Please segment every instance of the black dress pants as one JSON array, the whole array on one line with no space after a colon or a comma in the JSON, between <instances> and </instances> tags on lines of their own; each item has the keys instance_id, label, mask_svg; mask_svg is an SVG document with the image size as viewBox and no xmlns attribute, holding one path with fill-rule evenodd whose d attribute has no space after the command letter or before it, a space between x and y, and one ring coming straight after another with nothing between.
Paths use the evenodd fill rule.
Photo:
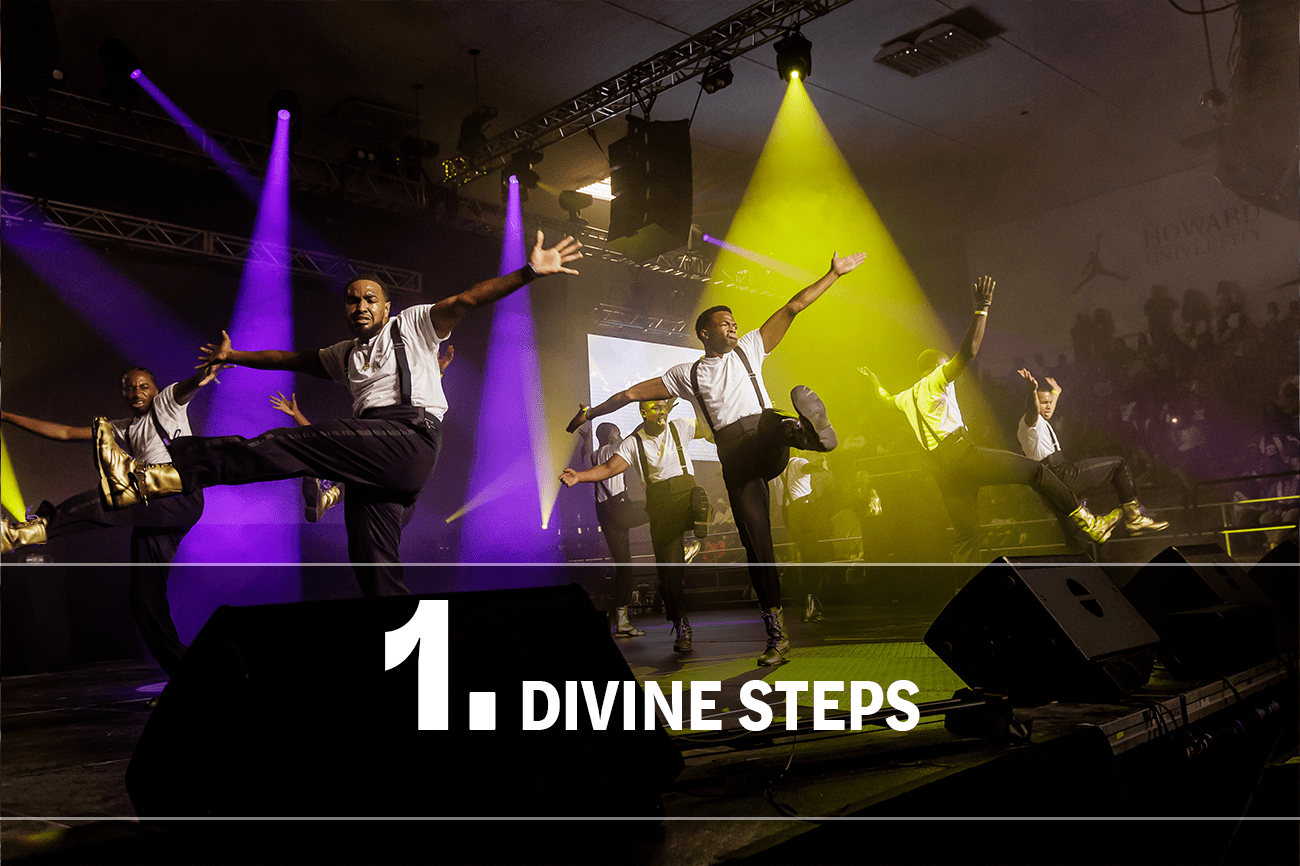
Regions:
<instances>
[{"instance_id":1,"label":"black dress pants","mask_svg":"<svg viewBox=\"0 0 1300 866\"><path fill-rule=\"evenodd\" d=\"M1054 463L1047 460L1042 461L1050 469L1077 495L1089 490L1109 484L1113 487L1121 504L1134 501L1137 497L1137 488L1131 472L1124 458L1119 456L1108 456L1069 463L1063 461Z\"/></svg>"},{"instance_id":2,"label":"black dress pants","mask_svg":"<svg viewBox=\"0 0 1300 866\"><path fill-rule=\"evenodd\" d=\"M749 416L717 430L715 436L725 484L739 535L747 555L750 578L761 607L764 611L781 605L781 592L771 532L769 481L781 474L788 462L791 430L782 423L786 418L772 410L765 410L762 414Z\"/></svg>"},{"instance_id":3,"label":"black dress pants","mask_svg":"<svg viewBox=\"0 0 1300 866\"><path fill-rule=\"evenodd\" d=\"M980 523L977 506L978 492L981 487L1005 484L1021 484L1031 486L1055 509L1067 515L1077 508L1078 500L1066 485L1043 464L1012 452L976 447L964 439L954 439L950 435L931 453L937 482L947 511L954 527L953 562L979 562L980 538Z\"/></svg>"},{"instance_id":4,"label":"black dress pants","mask_svg":"<svg viewBox=\"0 0 1300 866\"><path fill-rule=\"evenodd\" d=\"M167 580L181 541L202 516L204 501L202 491L150 501L148 505L113 511L104 511L97 489L73 496L56 507L44 501L37 509L37 515L47 520L47 536L50 540L101 527L131 527L130 609L150 653L169 676L175 674L186 647L180 640L171 615L166 589Z\"/></svg>"},{"instance_id":5,"label":"black dress pants","mask_svg":"<svg viewBox=\"0 0 1300 866\"><path fill-rule=\"evenodd\" d=\"M666 618L674 623L689 611L684 592L685 559L683 545L683 535L694 527L691 499L695 484L692 476L679 476L668 480L647 484L647 512L649 516L651 537L656 559L661 595L664 601Z\"/></svg>"},{"instance_id":6,"label":"black dress pants","mask_svg":"<svg viewBox=\"0 0 1300 866\"><path fill-rule=\"evenodd\" d=\"M441 441L441 423L431 416L423 419L370 418L333 420L307 426L276 428L250 440L242 437L190 437L174 440L169 450L186 492L217 485L236 485L301 477L317 477L347 484L345 511L349 556L361 590L367 597L408 594L402 575L399 551L403 511L413 503L435 467Z\"/></svg>"},{"instance_id":7,"label":"black dress pants","mask_svg":"<svg viewBox=\"0 0 1300 866\"><path fill-rule=\"evenodd\" d=\"M635 585L635 575L631 565L632 560L629 533L631 528L644 524L649 520L643 503L635 502L621 494L617 497L596 501L596 513L598 522L615 566L614 606L619 609L630 604Z\"/></svg>"}]
</instances>

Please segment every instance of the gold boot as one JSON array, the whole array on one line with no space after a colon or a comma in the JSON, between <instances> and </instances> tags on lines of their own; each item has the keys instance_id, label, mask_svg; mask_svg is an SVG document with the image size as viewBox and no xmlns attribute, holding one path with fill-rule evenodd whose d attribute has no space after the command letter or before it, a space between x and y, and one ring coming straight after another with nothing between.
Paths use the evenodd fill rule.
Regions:
<instances>
[{"instance_id":1,"label":"gold boot","mask_svg":"<svg viewBox=\"0 0 1300 866\"><path fill-rule=\"evenodd\" d=\"M782 607L775 607L761 612L768 635L767 648L757 660L758 666L769 666L779 664L787 661L790 646L788 634L784 628L783 611Z\"/></svg>"},{"instance_id":2,"label":"gold boot","mask_svg":"<svg viewBox=\"0 0 1300 866\"><path fill-rule=\"evenodd\" d=\"M0 518L3 523L3 531L0 540L0 553L7 554L20 547L45 544L47 540L47 524L45 518L38 518L19 524L11 524L7 518Z\"/></svg>"},{"instance_id":3,"label":"gold boot","mask_svg":"<svg viewBox=\"0 0 1300 866\"><path fill-rule=\"evenodd\" d=\"M1131 534L1137 534L1145 532L1155 532L1167 529L1169 525L1168 521L1157 521L1147 516L1138 502L1136 500L1122 504L1125 528Z\"/></svg>"},{"instance_id":4,"label":"gold boot","mask_svg":"<svg viewBox=\"0 0 1300 866\"><path fill-rule=\"evenodd\" d=\"M1085 503L1081 503L1069 516L1091 541L1098 544L1104 543L1110 536L1122 513L1121 509L1116 509L1103 517L1097 517L1088 510Z\"/></svg>"},{"instance_id":5,"label":"gold boot","mask_svg":"<svg viewBox=\"0 0 1300 866\"><path fill-rule=\"evenodd\" d=\"M112 426L106 418L95 418L93 424L95 447L95 462L100 481L99 486L101 501L106 510L115 510L142 503L147 504L149 499L180 495L183 491L180 477L173 464L140 464L116 444Z\"/></svg>"},{"instance_id":6,"label":"gold boot","mask_svg":"<svg viewBox=\"0 0 1300 866\"><path fill-rule=\"evenodd\" d=\"M326 480L310 478L304 478L302 482L305 506L304 517L309 522L316 522L330 509L342 502L344 489L342 484Z\"/></svg>"},{"instance_id":7,"label":"gold boot","mask_svg":"<svg viewBox=\"0 0 1300 866\"><path fill-rule=\"evenodd\" d=\"M627 607L616 608L616 626L614 634L615 638L630 637L637 637L644 636L647 632L636 628L631 624Z\"/></svg>"}]
</instances>

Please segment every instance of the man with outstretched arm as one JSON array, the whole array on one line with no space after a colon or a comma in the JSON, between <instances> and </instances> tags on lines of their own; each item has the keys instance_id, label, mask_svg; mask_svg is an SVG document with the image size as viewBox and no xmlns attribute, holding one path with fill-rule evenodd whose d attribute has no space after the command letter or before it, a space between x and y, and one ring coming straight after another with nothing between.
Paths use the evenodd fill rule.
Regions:
<instances>
[{"instance_id":1,"label":"man with outstretched arm","mask_svg":"<svg viewBox=\"0 0 1300 866\"><path fill-rule=\"evenodd\" d=\"M107 506L115 509L216 485L240 484L300 477L322 477L346 483L345 514L349 556L363 593L369 596L407 594L399 559L402 514L414 501L434 469L440 447L442 419L447 409L438 363L439 346L465 314L490 305L538 277L558 273L577 274L567 265L581 257L581 244L570 237L545 250L540 230L527 265L516 271L486 280L432 305L416 305L391 318L388 291L375 275L354 276L344 288L344 307L353 338L316 351L236 351L225 331L220 344L204 346L200 362L205 366L223 364L306 373L346 384L353 398L353 417L271 430L251 440L242 437L192 438L172 450L172 463L141 467L97 430L97 457Z\"/></svg>"},{"instance_id":2,"label":"man with outstretched arm","mask_svg":"<svg viewBox=\"0 0 1300 866\"><path fill-rule=\"evenodd\" d=\"M1117 455L1070 462L1065 459L1059 441L1050 420L1054 416L1062 390L1054 378L1044 377L1045 386L1040 386L1036 378L1025 368L1018 372L1028 387L1025 410L1018 423L1017 437L1025 456L1046 466L1076 494L1108 484L1113 487L1121 504L1125 528L1131 535L1165 530L1170 525L1165 521L1156 521L1146 515L1137 498L1137 486L1126 460Z\"/></svg>"},{"instance_id":3,"label":"man with outstretched arm","mask_svg":"<svg viewBox=\"0 0 1300 866\"><path fill-rule=\"evenodd\" d=\"M102 527L131 528L129 605L150 653L169 676L174 675L186 647L178 636L171 614L165 587L181 541L202 515L204 502L201 489L158 503L156 507L123 511L108 511L102 506L97 488L72 497L55 506L43 501L36 509L36 518L15 526L3 519L2 552L8 553L15 549ZM187 406L202 387L214 379L217 367L205 367L188 378L159 390L154 373L142 367L131 367L121 378L121 395L132 416L106 423L105 436L121 442L142 465L170 461L169 449L192 435ZM93 427L75 427L2 411L0 419L54 441L89 441L95 438Z\"/></svg>"},{"instance_id":4,"label":"man with outstretched arm","mask_svg":"<svg viewBox=\"0 0 1300 866\"><path fill-rule=\"evenodd\" d=\"M784 417L773 409L762 378L762 363L783 339L796 315L822 296L842 276L849 273L865 260L865 252L841 257L836 253L826 274L796 294L757 329L740 337L736 321L728 306L715 306L704 311L696 321L696 333L706 349L700 360L672 367L661 377L638 383L590 409L582 405L567 429L571 432L588 419L612 412L631 402L679 397L690 400L714 436L737 529L747 553L751 580L759 601L768 638L767 647L757 660L759 665L775 665L788 659L789 639L784 623L779 579L771 535L768 481L782 473L788 460L790 447L827 452L839 444L822 402L807 386L795 386L790 397L799 418Z\"/></svg>"},{"instance_id":5,"label":"man with outstretched arm","mask_svg":"<svg viewBox=\"0 0 1300 866\"><path fill-rule=\"evenodd\" d=\"M950 358L935 349L925 349L917 359L922 379L895 397L885 390L867 366L858 370L870 380L870 390L879 400L903 412L928 457L955 532L953 562L978 562L980 531L977 498L980 487L1003 484L1021 484L1034 487L1051 505L1067 515L1096 544L1106 541L1119 517L1118 510L1103 518L1094 517L1059 478L1041 464L1010 452L976 447L964 425L953 384L980 351L996 282L986 275L974 282L975 310L959 351Z\"/></svg>"},{"instance_id":6,"label":"man with outstretched arm","mask_svg":"<svg viewBox=\"0 0 1300 866\"><path fill-rule=\"evenodd\" d=\"M316 522L326 513L342 501L345 491L344 484L327 479L304 477L302 481L302 492L304 503L304 518L309 522ZM268 396L272 406L292 418L297 426L307 426L312 422L301 412L296 401L296 394L291 393L290 398L285 398L281 392ZM440 374L444 375L454 356L454 347L447 345L445 353L440 353L438 360ZM403 527L410 520L409 512L404 518Z\"/></svg>"},{"instance_id":7,"label":"man with outstretched arm","mask_svg":"<svg viewBox=\"0 0 1300 866\"><path fill-rule=\"evenodd\" d=\"M695 484L693 464L685 450L693 438L703 438L704 432L695 418L668 420L675 399L643 401L640 406L643 424L621 441L603 463L582 471L566 468L559 479L567 488L583 481L599 485L609 479L618 478L632 465L638 466L646 491L645 512L648 516L659 577L660 594L664 601L666 617L672 622L677 638L673 646L675 652L689 652L692 648L692 631L687 615L689 611L684 592L684 564L687 560L683 542L684 533L693 529L701 497L707 507L707 495ZM626 620L626 607L621 607L619 618L620 628ZM694 550L698 553L699 543L694 541Z\"/></svg>"}]
</instances>

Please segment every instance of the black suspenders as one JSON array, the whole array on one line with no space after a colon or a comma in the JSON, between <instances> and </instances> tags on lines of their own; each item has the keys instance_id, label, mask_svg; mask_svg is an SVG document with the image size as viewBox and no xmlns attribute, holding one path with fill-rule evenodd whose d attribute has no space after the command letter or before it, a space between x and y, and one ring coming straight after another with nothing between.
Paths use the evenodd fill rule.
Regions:
<instances>
[{"instance_id":1,"label":"black suspenders","mask_svg":"<svg viewBox=\"0 0 1300 866\"><path fill-rule=\"evenodd\" d=\"M392 340L398 371L399 405L406 406L411 405L411 375L404 342L400 329L399 321L395 316L392 322ZM354 344L353 350L357 349L360 345Z\"/></svg>"},{"instance_id":2,"label":"black suspenders","mask_svg":"<svg viewBox=\"0 0 1300 866\"><path fill-rule=\"evenodd\" d=\"M691 367L690 381L698 405L710 430L716 434L716 427L705 405L698 383L698 368L704 358L699 358ZM757 377L744 352L737 346L734 351L741 361L748 374L758 400L761 409L766 410L767 408Z\"/></svg>"},{"instance_id":3,"label":"black suspenders","mask_svg":"<svg viewBox=\"0 0 1300 866\"><path fill-rule=\"evenodd\" d=\"M647 486L651 483L649 478L648 463L639 431L644 428L642 424L632 434L635 438L640 461L643 481ZM690 476L679 435L671 422L667 423L674 441L684 475Z\"/></svg>"}]
</instances>

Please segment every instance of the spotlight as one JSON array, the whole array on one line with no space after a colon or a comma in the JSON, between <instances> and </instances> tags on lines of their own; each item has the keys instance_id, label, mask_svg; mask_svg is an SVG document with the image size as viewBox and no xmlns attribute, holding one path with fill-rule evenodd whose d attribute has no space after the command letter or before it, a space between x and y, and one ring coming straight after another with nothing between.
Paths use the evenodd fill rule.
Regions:
<instances>
[{"instance_id":1,"label":"spotlight","mask_svg":"<svg viewBox=\"0 0 1300 866\"><path fill-rule=\"evenodd\" d=\"M277 90L272 95L267 104L266 120L269 139L274 139L277 120L288 120L290 142L295 143L301 138L302 132L301 118L303 113L300 101L296 93L288 90Z\"/></svg>"},{"instance_id":2,"label":"spotlight","mask_svg":"<svg viewBox=\"0 0 1300 866\"><path fill-rule=\"evenodd\" d=\"M788 82L794 79L810 79L812 67L811 43L797 28L775 44L778 71L782 79Z\"/></svg>"},{"instance_id":3,"label":"spotlight","mask_svg":"<svg viewBox=\"0 0 1300 866\"><path fill-rule=\"evenodd\" d=\"M570 221L581 224L588 223L578 215L580 211L593 203L593 197L588 194L572 190L562 191L559 197L560 207L569 213Z\"/></svg>"},{"instance_id":4,"label":"spotlight","mask_svg":"<svg viewBox=\"0 0 1300 866\"><path fill-rule=\"evenodd\" d=\"M721 54L716 57L714 62L705 72L702 79L702 87L705 92L711 94L730 85L735 77L729 62L731 55Z\"/></svg>"},{"instance_id":5,"label":"spotlight","mask_svg":"<svg viewBox=\"0 0 1300 866\"><path fill-rule=\"evenodd\" d=\"M133 80L140 68L140 63L129 47L119 39L111 38L102 43L99 50L99 55L104 66L105 82L103 93L106 99L120 108L129 108L135 103L143 92L139 85Z\"/></svg>"},{"instance_id":6,"label":"spotlight","mask_svg":"<svg viewBox=\"0 0 1300 866\"><path fill-rule=\"evenodd\" d=\"M482 105L462 119L457 145L457 152L472 159L482 152L486 146L486 137L483 131L483 127L497 117L497 110L490 106Z\"/></svg>"},{"instance_id":7,"label":"spotlight","mask_svg":"<svg viewBox=\"0 0 1300 866\"><path fill-rule=\"evenodd\" d=\"M525 148L515 153L508 164L501 171L501 190L503 202L508 199L509 188L508 184L512 177L516 179L519 185L519 194L521 203L528 200L528 190L536 188L540 180L539 175L532 170L533 166L541 161L543 157L542 152Z\"/></svg>"},{"instance_id":8,"label":"spotlight","mask_svg":"<svg viewBox=\"0 0 1300 866\"><path fill-rule=\"evenodd\" d=\"M131 72L129 76L131 80L138 80L142 73L141 69L137 68ZM61 70L55 70L55 73L58 73L56 77L61 78L62 74Z\"/></svg>"}]
</instances>

